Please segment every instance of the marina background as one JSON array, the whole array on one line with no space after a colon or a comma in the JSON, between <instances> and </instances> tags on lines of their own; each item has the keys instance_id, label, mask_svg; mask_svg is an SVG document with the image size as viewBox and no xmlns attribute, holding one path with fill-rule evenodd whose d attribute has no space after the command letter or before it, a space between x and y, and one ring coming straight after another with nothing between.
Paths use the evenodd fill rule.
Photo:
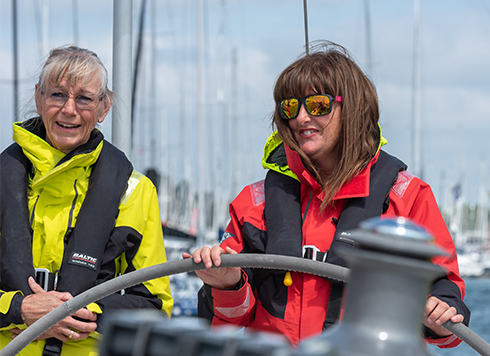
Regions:
<instances>
[{"instance_id":1,"label":"marina background","mask_svg":"<svg viewBox=\"0 0 490 356\"><path fill-rule=\"evenodd\" d=\"M143 18L141 63L134 112L133 150L128 154L140 172L156 167L162 178L173 180L174 185L184 181L196 188L198 179L198 135L206 136L204 189L210 193L218 185L227 202L246 184L263 179L264 173L260 162L264 143L270 133L270 116L273 110L272 90L275 79L281 71L304 51L305 37L302 0L241 1L237 0L148 0ZM431 185L440 205L451 205L454 201L453 188L459 186L466 201L473 205L479 201L480 187L485 181L489 159L487 137L490 127L490 86L490 41L487 35L490 30L490 4L489 0L447 1L428 0L422 1L308 0L309 42L325 39L340 43L350 51L377 87L380 100L382 133L388 140L387 151L399 157L407 163L411 172L421 177ZM112 76L112 1L17 0L18 78L19 109L24 109L16 119L23 119L33 108L32 95L40 65L51 48L65 44L77 44L97 52ZM12 1L2 0L0 6L0 150L11 142L11 124L15 118L13 103L13 64ZM197 89L199 36L202 36L204 100L199 104ZM142 0L133 0L133 50L136 54ZM414 160L414 118L420 112L420 163ZM196 118L199 111L204 111L205 132L197 132ZM100 126L107 138L111 140L112 122L110 117ZM415 90L416 73L419 72L419 91ZM202 32L197 26L202 19ZM199 3L203 14L197 13Z\"/></svg>"},{"instance_id":2,"label":"marina background","mask_svg":"<svg viewBox=\"0 0 490 356\"><path fill-rule=\"evenodd\" d=\"M270 116L274 108L272 91L275 79L284 68L303 53L305 40L302 0L149 0L141 17L143 0L133 0L133 48L135 60L140 37L142 46L134 109L132 151L127 153L137 170L154 176L160 195L162 223L165 227L169 260L180 258L180 253L195 248L198 236L210 244L216 243L228 220L227 205L244 185L263 179L266 172L261 167L262 147L271 131ZM308 0L309 41L328 39L345 46L376 85L379 94L383 134L388 140L387 151L406 161L410 171L430 183L459 250L461 261L466 261L467 301L473 314L470 327L486 340L490 341L490 310L484 297L490 288L490 279L484 278L489 260L488 203L490 156L487 142L490 129L490 38L490 1L386 0ZM17 0L17 38L18 106L14 108L13 1L0 1L0 151L11 143L12 123L31 116L34 108L32 97L40 66L51 48L66 44L76 44L98 53L112 77L112 52L113 0ZM200 284L191 275L174 278L174 291L183 293L178 310L183 314L195 312L195 290ZM110 142L113 122L110 115L100 128ZM438 355L462 355L465 345L452 350L436 350ZM200 214L197 202L200 195L206 202ZM205 126L198 131L197 118L202 114ZM199 160L204 160L205 171L199 169ZM197 144L204 137L204 150Z\"/></svg>"}]
</instances>

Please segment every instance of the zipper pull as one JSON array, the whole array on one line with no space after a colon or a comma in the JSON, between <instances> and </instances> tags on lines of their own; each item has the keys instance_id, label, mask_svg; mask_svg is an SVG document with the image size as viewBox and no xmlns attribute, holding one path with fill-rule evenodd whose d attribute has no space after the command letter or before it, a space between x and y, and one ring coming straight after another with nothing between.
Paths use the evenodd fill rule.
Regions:
<instances>
[{"instance_id":1,"label":"zipper pull","mask_svg":"<svg viewBox=\"0 0 490 356\"><path fill-rule=\"evenodd\" d=\"M64 242L67 243L68 243L69 240L72 234L73 230L73 228L71 227L69 228L68 228L65 234L64 238Z\"/></svg>"}]
</instances>

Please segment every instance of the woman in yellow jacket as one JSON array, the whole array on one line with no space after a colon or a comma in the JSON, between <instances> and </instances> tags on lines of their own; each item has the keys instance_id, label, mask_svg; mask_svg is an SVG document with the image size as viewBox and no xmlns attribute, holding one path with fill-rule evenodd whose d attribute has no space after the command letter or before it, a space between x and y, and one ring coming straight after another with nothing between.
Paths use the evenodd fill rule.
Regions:
<instances>
[{"instance_id":1,"label":"woman in yellow jacket","mask_svg":"<svg viewBox=\"0 0 490 356\"><path fill-rule=\"evenodd\" d=\"M107 71L95 53L75 46L54 49L43 67L34 92L38 117L14 124L13 143L0 156L0 348L2 348L31 324L61 304L93 286L122 274L153 265L166 262L166 258L156 189L150 180L134 170L124 154L104 139L103 134L94 126L104 120L112 104L112 93L107 87ZM162 277L127 289L123 292L108 296L77 311L54 326L22 350L21 355L96 355L101 321L108 310L150 308L160 310L170 318L173 305L168 277Z\"/></svg>"}]
</instances>

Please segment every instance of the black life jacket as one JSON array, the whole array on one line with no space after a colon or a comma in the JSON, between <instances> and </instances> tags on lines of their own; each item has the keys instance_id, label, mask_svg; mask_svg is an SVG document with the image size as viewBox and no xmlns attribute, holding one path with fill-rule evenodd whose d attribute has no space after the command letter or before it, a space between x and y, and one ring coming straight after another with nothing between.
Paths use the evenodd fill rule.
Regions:
<instances>
[{"instance_id":1,"label":"black life jacket","mask_svg":"<svg viewBox=\"0 0 490 356\"><path fill-rule=\"evenodd\" d=\"M58 276L57 291L68 292L75 296L95 285L99 274L105 247L115 226L115 221L118 215L121 198L127 187L127 183L133 169L132 165L126 157L124 153L105 140L100 155L92 170L87 193L77 218L76 226L66 232L63 260ZM25 295L32 294L27 282L29 276L34 277L32 250L32 231L29 221L29 215L27 203L28 175L32 167L19 145L14 143L0 155L0 287L5 291L21 290ZM93 130L89 141L68 154L60 161L58 165L68 160L76 154L92 151L103 139L103 135L97 130ZM56 339L48 339L43 355L55 355L61 353L61 342ZM81 263L80 255L88 257Z\"/></svg>"},{"instance_id":2,"label":"black life jacket","mask_svg":"<svg viewBox=\"0 0 490 356\"><path fill-rule=\"evenodd\" d=\"M105 247L115 224L122 195L127 187L127 183L132 171L132 166L123 153L105 140L101 153L93 168L87 193L78 216L75 228L68 230L65 237L65 249L62 265L58 275L57 291L69 292L74 296L95 285ZM19 145L13 144L0 155L0 244L1 290L20 290L26 295L31 294L26 278L35 275L32 263L32 232L29 222L27 203L28 172L30 171L30 164ZM77 253L94 258L93 263L87 264L76 263L73 254Z\"/></svg>"},{"instance_id":3,"label":"black life jacket","mask_svg":"<svg viewBox=\"0 0 490 356\"><path fill-rule=\"evenodd\" d=\"M265 182L265 207L264 211L267 229L267 238L266 253L277 254L298 257L302 257L302 230L300 182L284 174L269 170ZM371 167L369 189L369 196L361 198L354 198L348 199L346 205L337 222L336 232L326 258L325 262L346 267L346 263L338 254L339 245L352 246L352 241L342 233L357 228L362 221L370 218L379 217L388 207L389 202L388 196L392 186L396 180L400 171L406 170L407 166L397 158L381 150L377 162ZM343 285L333 280L332 289L329 299L324 329L337 322L340 316L343 292ZM283 293L275 293L285 295L287 301L287 287L282 283L283 273L274 277L269 274L269 278L278 279L274 281L275 288L283 289Z\"/></svg>"}]
</instances>

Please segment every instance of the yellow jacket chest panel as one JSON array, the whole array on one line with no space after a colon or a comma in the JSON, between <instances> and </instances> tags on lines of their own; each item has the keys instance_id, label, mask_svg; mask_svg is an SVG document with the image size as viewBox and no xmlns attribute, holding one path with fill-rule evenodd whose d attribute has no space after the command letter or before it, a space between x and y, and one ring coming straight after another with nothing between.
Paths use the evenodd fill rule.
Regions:
<instances>
[{"instance_id":1,"label":"yellow jacket chest panel","mask_svg":"<svg viewBox=\"0 0 490 356\"><path fill-rule=\"evenodd\" d=\"M102 143L91 153L77 155L59 165L56 164L64 157L63 153L55 149L35 135L19 126L14 125L14 140L20 144L24 153L32 163L33 169L30 179L28 193L28 204L30 216L30 223L33 230L33 266L47 268L53 272L60 268L63 256L65 234L68 228L75 226L77 217L88 189L91 167L97 160L102 148Z\"/></svg>"}]
</instances>

